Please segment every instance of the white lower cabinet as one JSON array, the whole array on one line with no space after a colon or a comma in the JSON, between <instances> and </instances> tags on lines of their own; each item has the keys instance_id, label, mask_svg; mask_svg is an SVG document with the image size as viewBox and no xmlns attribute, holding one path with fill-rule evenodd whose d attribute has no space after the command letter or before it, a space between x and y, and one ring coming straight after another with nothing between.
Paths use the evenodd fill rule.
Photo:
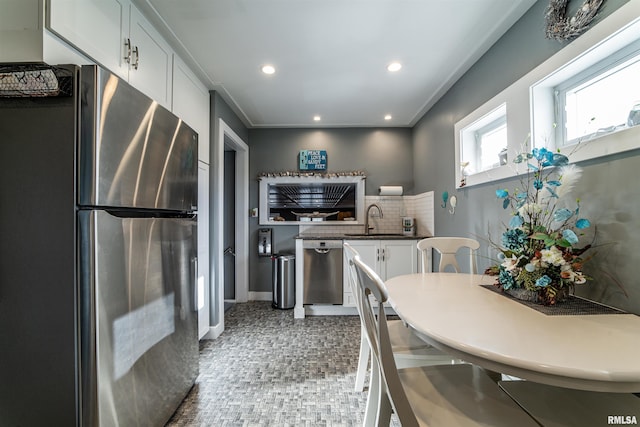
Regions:
<instances>
[{"instance_id":1,"label":"white lower cabinet","mask_svg":"<svg viewBox=\"0 0 640 427\"><path fill-rule=\"evenodd\" d=\"M384 280L401 275L414 273L418 272L418 259L417 240L408 239L398 240L370 240L345 240L345 242L351 245L360 255L361 260L368 265ZM355 306L355 300L351 291L351 286L349 279L348 263L345 256L343 267L344 292L343 301L344 306Z\"/></svg>"}]
</instances>

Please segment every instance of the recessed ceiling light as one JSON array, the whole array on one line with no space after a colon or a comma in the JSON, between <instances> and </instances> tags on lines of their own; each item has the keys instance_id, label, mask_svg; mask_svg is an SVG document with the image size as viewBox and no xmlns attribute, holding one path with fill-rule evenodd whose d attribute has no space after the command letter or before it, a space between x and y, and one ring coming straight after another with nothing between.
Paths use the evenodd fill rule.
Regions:
<instances>
[{"instance_id":1,"label":"recessed ceiling light","mask_svg":"<svg viewBox=\"0 0 640 427\"><path fill-rule=\"evenodd\" d=\"M264 65L261 69L263 73L270 75L275 73L275 67L271 65Z\"/></svg>"},{"instance_id":2,"label":"recessed ceiling light","mask_svg":"<svg viewBox=\"0 0 640 427\"><path fill-rule=\"evenodd\" d=\"M387 66L388 71L393 72L399 71L402 67L402 65L398 62L392 62Z\"/></svg>"},{"instance_id":3,"label":"recessed ceiling light","mask_svg":"<svg viewBox=\"0 0 640 427\"><path fill-rule=\"evenodd\" d=\"M319 121L321 120L321 116L317 115L316 114L313 118L314 121Z\"/></svg>"},{"instance_id":4,"label":"recessed ceiling light","mask_svg":"<svg viewBox=\"0 0 640 427\"><path fill-rule=\"evenodd\" d=\"M389 114L388 114L384 116L384 119L387 120L387 121L392 119L392 116Z\"/></svg>"}]
</instances>

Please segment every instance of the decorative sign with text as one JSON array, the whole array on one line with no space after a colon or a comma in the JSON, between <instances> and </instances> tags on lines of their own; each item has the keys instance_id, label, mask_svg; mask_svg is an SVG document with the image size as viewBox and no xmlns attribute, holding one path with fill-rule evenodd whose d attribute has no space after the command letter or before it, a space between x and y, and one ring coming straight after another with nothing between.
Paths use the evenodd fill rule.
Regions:
<instances>
[{"instance_id":1,"label":"decorative sign with text","mask_svg":"<svg viewBox=\"0 0 640 427\"><path fill-rule=\"evenodd\" d=\"M322 171L327 171L327 154L326 150L301 150L299 156L299 170Z\"/></svg>"}]
</instances>

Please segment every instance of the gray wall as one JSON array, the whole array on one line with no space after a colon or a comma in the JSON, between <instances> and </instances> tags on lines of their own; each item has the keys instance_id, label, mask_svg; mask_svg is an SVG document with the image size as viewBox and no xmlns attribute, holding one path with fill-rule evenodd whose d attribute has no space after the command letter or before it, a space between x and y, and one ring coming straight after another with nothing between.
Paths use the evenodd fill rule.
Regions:
<instances>
[{"instance_id":1,"label":"gray wall","mask_svg":"<svg viewBox=\"0 0 640 427\"><path fill-rule=\"evenodd\" d=\"M456 191L454 172L454 124L559 50L567 44L544 39L544 11L549 1L539 0L448 92L413 128L414 179L416 192L435 190L437 201L444 190L459 197L455 215L450 215L443 209L436 208L435 227L436 235L471 236L483 242L478 266L483 269L491 264L493 255L487 241L489 233L494 241L498 240L509 213L502 209L495 196L496 188L512 188L520 182L514 179L480 185ZM582 199L581 212L596 225L595 244L601 246L587 253L596 254L585 266L585 272L595 278L585 287L578 287L577 293L640 314L640 281L635 266L640 264L640 195L640 189L635 183L636 172L640 167L640 149L623 155L611 156L579 164L584 169L583 179L574 192ZM605 2L598 19L602 19L627 1L610 0Z\"/></svg>"},{"instance_id":2,"label":"gray wall","mask_svg":"<svg viewBox=\"0 0 640 427\"><path fill-rule=\"evenodd\" d=\"M300 150L309 149L322 149L327 151L327 165L329 171L344 171L363 170L367 176L365 192L368 196L377 194L377 188L382 185L403 185L407 194L413 194L413 172L411 130L407 128L389 128L381 129L359 128L343 128L339 129L250 129L248 138L249 152L249 208L258 207L258 173L266 172L294 171L298 169L298 155ZM259 227L257 218L250 218L250 226L249 290L267 292L271 290L271 259L257 256L257 231ZM274 247L277 252L295 252L294 236L298 234L298 226L269 226L273 229Z\"/></svg>"},{"instance_id":3,"label":"gray wall","mask_svg":"<svg viewBox=\"0 0 640 427\"><path fill-rule=\"evenodd\" d=\"M210 125L211 129L211 141L217 140L218 126L218 119L221 118L240 138L246 142L248 139L248 129L244 123L225 101L217 91L210 91L210 107L211 121Z\"/></svg>"}]
</instances>

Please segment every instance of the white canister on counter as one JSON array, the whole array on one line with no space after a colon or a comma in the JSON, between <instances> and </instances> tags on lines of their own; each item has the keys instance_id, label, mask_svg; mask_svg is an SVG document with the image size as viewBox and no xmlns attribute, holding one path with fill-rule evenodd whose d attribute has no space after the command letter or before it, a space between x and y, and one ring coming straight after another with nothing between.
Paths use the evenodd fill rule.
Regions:
<instances>
[{"instance_id":1,"label":"white canister on counter","mask_svg":"<svg viewBox=\"0 0 640 427\"><path fill-rule=\"evenodd\" d=\"M409 217L402 217L402 234L406 236L414 236L415 234L416 227L415 218Z\"/></svg>"}]
</instances>

